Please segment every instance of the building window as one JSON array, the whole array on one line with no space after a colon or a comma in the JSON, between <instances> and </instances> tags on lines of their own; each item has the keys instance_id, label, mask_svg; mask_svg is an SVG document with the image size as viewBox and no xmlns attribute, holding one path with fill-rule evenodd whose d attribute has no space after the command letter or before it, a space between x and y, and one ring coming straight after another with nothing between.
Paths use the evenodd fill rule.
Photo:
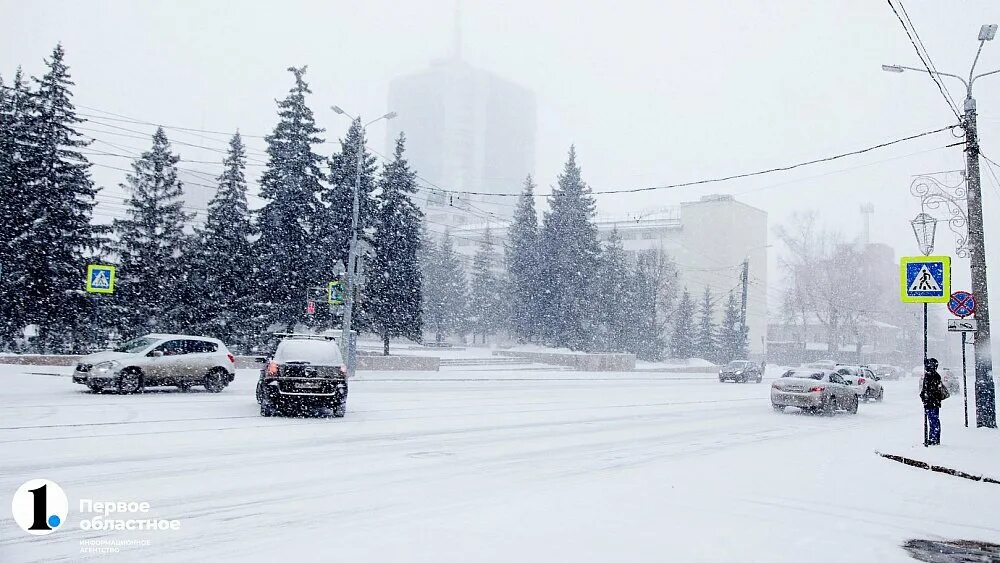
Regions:
<instances>
[{"instance_id":1,"label":"building window","mask_svg":"<svg viewBox=\"0 0 1000 563\"><path fill-rule=\"evenodd\" d=\"M648 230L642 233L642 240L655 240L659 238L659 232L655 230Z\"/></svg>"}]
</instances>

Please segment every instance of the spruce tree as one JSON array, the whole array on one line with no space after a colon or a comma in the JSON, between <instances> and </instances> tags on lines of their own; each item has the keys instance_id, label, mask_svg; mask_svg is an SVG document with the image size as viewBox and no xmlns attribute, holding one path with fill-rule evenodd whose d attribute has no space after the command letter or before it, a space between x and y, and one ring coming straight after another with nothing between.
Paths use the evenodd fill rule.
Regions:
<instances>
[{"instance_id":1,"label":"spruce tree","mask_svg":"<svg viewBox=\"0 0 1000 563\"><path fill-rule=\"evenodd\" d=\"M339 261L346 267L348 262L349 244L353 219L353 196L358 176L358 154L360 146L362 162L360 179L358 233L359 239L364 237L365 228L370 224L376 201L372 194L377 186L375 157L369 153L366 147L365 131L360 120L356 119L352 123L345 138L340 140L341 150L330 159L329 186L322 192L322 199L328 206L323 225L324 254L328 257L324 266L328 271Z\"/></svg>"},{"instance_id":2,"label":"spruce tree","mask_svg":"<svg viewBox=\"0 0 1000 563\"><path fill-rule=\"evenodd\" d=\"M278 102L279 121L271 135L266 137L269 159L261 179L261 197L269 201L259 210L257 226L260 236L254 246L256 260L258 307L264 329L288 330L304 320L306 295L310 287L322 286L332 274L324 275L323 268L332 249L331 242L322 237L327 211L319 201L318 196L323 188L322 158L312 148L324 141L317 135L323 131L315 125L313 112L306 104L306 95L312 92L303 78L307 67L287 69L294 75L295 83L286 98Z\"/></svg>"},{"instance_id":3,"label":"spruce tree","mask_svg":"<svg viewBox=\"0 0 1000 563\"><path fill-rule=\"evenodd\" d=\"M115 234L114 253L118 257L119 265L116 286L117 317L123 337L130 337L150 332L179 332L187 323L188 304L184 303L187 270L182 262L185 251L191 251L191 239L184 232L184 225L192 216L183 211L183 189L175 167L180 157L172 153L168 139L162 128L158 128L153 137L152 148L135 161L121 188L128 193L126 218L114 220L113 229Z\"/></svg>"},{"instance_id":4,"label":"spruce tree","mask_svg":"<svg viewBox=\"0 0 1000 563\"><path fill-rule=\"evenodd\" d=\"M576 158L575 148L571 146L563 172L558 178L558 183L549 199L550 209L545 213L541 237L542 258L539 269L541 279L546 282L541 309L546 339L551 345L579 350L587 348L593 339L593 293L600 249L596 227L593 222L595 204L589 187L583 182Z\"/></svg>"},{"instance_id":5,"label":"spruce tree","mask_svg":"<svg viewBox=\"0 0 1000 563\"><path fill-rule=\"evenodd\" d=\"M4 228L0 230L0 266L5 283L0 284L0 349L15 349L14 339L20 337L22 329L27 323L27 304L20 287L26 275L26 264L22 258L26 252L24 248L32 218L24 212L29 206L30 187L28 170L33 150L33 130L31 126L33 98L27 90L19 68L11 85L6 87L0 79L0 217L4 217Z\"/></svg>"},{"instance_id":6,"label":"spruce tree","mask_svg":"<svg viewBox=\"0 0 1000 563\"><path fill-rule=\"evenodd\" d=\"M508 242L505 249L505 260L509 316L508 325L513 336L521 343L533 340L539 333L538 308L541 302L542 281L539 275L540 252L538 219L535 207L534 194L535 186L530 174L526 179L513 216L511 226L508 232Z\"/></svg>"},{"instance_id":7,"label":"spruce tree","mask_svg":"<svg viewBox=\"0 0 1000 563\"><path fill-rule=\"evenodd\" d=\"M628 350L636 355L638 359L649 361L658 361L663 359L665 346L661 316L661 311L664 306L662 294L665 273L673 267L662 256L642 256L637 262L629 293L629 319L631 338L631 346Z\"/></svg>"},{"instance_id":8,"label":"spruce tree","mask_svg":"<svg viewBox=\"0 0 1000 563\"><path fill-rule=\"evenodd\" d=\"M695 346L698 357L714 362L718 360L717 328L714 322L714 304L710 288L706 286L699 308L699 318Z\"/></svg>"},{"instance_id":9,"label":"spruce tree","mask_svg":"<svg viewBox=\"0 0 1000 563\"><path fill-rule=\"evenodd\" d=\"M32 221L19 236L18 250L23 261L24 275L18 288L27 304L27 319L39 325L39 339L44 349L80 350L84 344L90 300L82 290L86 261L98 245L98 230L90 223L97 191L90 177L88 159L78 150L87 145L75 128L81 122L71 101L71 81L62 46L58 44L46 64L48 71L40 78L32 78L38 89L32 94L29 140L30 150L22 156L27 162L26 204L18 213Z\"/></svg>"},{"instance_id":10,"label":"spruce tree","mask_svg":"<svg viewBox=\"0 0 1000 563\"><path fill-rule=\"evenodd\" d=\"M445 231L438 244L428 243L422 253L425 258L421 261L423 274L423 319L426 327L435 333L435 342L441 343L446 335L460 333L465 316L467 304L467 285L464 271L460 259L454 249L450 233Z\"/></svg>"},{"instance_id":11,"label":"spruce tree","mask_svg":"<svg viewBox=\"0 0 1000 563\"><path fill-rule=\"evenodd\" d=\"M599 341L595 343L598 349L609 352L622 352L635 349L633 324L635 315L631 309L635 304L632 293L634 280L632 270L627 262L619 234L615 228L606 243L601 256L597 283L595 284L596 294L600 296L594 303L596 310Z\"/></svg>"},{"instance_id":12,"label":"spruce tree","mask_svg":"<svg viewBox=\"0 0 1000 563\"><path fill-rule=\"evenodd\" d=\"M678 304L677 310L674 321L674 326L670 342L670 349L671 357L678 359L688 359L693 357L696 351L694 330L691 312L694 308L690 293L685 289Z\"/></svg>"},{"instance_id":13,"label":"spruce tree","mask_svg":"<svg viewBox=\"0 0 1000 563\"><path fill-rule=\"evenodd\" d=\"M502 308L501 283L496 273L497 263L497 252L489 227L483 235L473 261L470 289L469 324L473 337L473 344L477 333L482 336L483 345L487 343L487 337L497 332L500 327Z\"/></svg>"},{"instance_id":14,"label":"spruce tree","mask_svg":"<svg viewBox=\"0 0 1000 563\"><path fill-rule=\"evenodd\" d=\"M727 363L733 360L746 359L748 352L746 333L742 329L740 307L734 293L730 292L724 313L723 321L719 331L720 363Z\"/></svg>"},{"instance_id":15,"label":"spruce tree","mask_svg":"<svg viewBox=\"0 0 1000 563\"><path fill-rule=\"evenodd\" d=\"M189 304L198 303L190 308L197 316L195 331L218 338L240 351L248 352L252 338L252 322L254 298L252 280L255 276L250 239L254 235L247 202L246 161L246 150L240 135L236 133L231 139L227 156L223 160L223 170L218 179L218 190L208 205L207 217L204 226L196 231L197 250L188 262L190 297Z\"/></svg>"},{"instance_id":16,"label":"spruce tree","mask_svg":"<svg viewBox=\"0 0 1000 563\"><path fill-rule=\"evenodd\" d=\"M422 340L422 320L421 315L422 289L420 265L418 256L421 240L422 213L412 199L417 190L416 177L404 156L406 138L401 133L396 142L393 160L385 165L379 184L381 189L372 218L375 256L368 273L368 285L366 289L365 310L369 319L367 323L383 340L383 353L388 356L390 338L404 337L417 341Z\"/></svg>"}]
</instances>

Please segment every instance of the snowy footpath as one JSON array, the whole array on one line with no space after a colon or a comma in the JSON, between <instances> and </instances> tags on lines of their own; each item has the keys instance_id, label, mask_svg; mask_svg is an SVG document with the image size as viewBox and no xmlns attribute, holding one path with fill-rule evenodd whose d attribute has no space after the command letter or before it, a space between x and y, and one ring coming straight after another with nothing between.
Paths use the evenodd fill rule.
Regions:
<instances>
[{"instance_id":1,"label":"snowy footpath","mask_svg":"<svg viewBox=\"0 0 1000 563\"><path fill-rule=\"evenodd\" d=\"M862 404L858 415L819 416L774 412L769 405L769 380L761 384L721 384L714 380L574 372L450 370L432 374L367 373L352 382L346 419L260 418L253 395L256 372L241 369L236 382L220 394L158 390L139 395L92 394L55 373L65 368L0 366L4 393L0 413L0 562L104 561L240 561L461 562L652 561L912 561L900 545L909 538L1000 541L1000 486L914 468L876 456L876 450L1000 477L1000 432L962 428L962 399L945 401L943 445L931 450L920 446L922 425L915 379L886 383L886 402ZM51 535L30 537L14 524L9 509L12 494L23 482L36 478L52 479L65 490L71 507L67 521ZM159 531L81 530L80 499L149 502L147 517L178 520L180 529ZM109 553L86 551L95 545L119 546Z\"/></svg>"}]
</instances>

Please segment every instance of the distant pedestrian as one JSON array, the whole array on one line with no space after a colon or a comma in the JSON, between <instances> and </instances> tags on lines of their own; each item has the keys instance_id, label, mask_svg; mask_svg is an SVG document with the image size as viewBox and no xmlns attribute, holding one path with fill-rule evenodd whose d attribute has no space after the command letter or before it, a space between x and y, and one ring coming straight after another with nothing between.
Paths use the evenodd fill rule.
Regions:
<instances>
[{"instance_id":1,"label":"distant pedestrian","mask_svg":"<svg viewBox=\"0 0 1000 563\"><path fill-rule=\"evenodd\" d=\"M920 395L925 411L925 420L929 427L925 440L926 445L939 445L941 430L939 412L942 401L951 395L944 385L941 377L937 370L939 362L933 358L928 358L925 362L925 371L922 383Z\"/></svg>"}]
</instances>

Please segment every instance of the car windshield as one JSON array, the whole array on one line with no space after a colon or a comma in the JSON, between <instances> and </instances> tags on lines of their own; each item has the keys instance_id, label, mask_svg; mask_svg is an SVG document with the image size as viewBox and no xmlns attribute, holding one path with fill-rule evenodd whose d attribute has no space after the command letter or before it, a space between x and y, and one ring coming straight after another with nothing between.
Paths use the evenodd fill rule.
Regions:
<instances>
[{"instance_id":1,"label":"car windshield","mask_svg":"<svg viewBox=\"0 0 1000 563\"><path fill-rule=\"evenodd\" d=\"M781 376L784 378L799 378L804 379L823 380L825 374L821 372L801 371L790 370Z\"/></svg>"},{"instance_id":2,"label":"car windshield","mask_svg":"<svg viewBox=\"0 0 1000 563\"><path fill-rule=\"evenodd\" d=\"M138 353L151 345L157 341L156 339L148 337L139 337L124 343L113 349L115 352L134 353Z\"/></svg>"},{"instance_id":3,"label":"car windshield","mask_svg":"<svg viewBox=\"0 0 1000 563\"><path fill-rule=\"evenodd\" d=\"M339 366L343 363L338 345L334 341L318 340L304 340L284 340L278 346L274 358L278 363L295 362L303 362L315 365L322 365Z\"/></svg>"}]
</instances>

